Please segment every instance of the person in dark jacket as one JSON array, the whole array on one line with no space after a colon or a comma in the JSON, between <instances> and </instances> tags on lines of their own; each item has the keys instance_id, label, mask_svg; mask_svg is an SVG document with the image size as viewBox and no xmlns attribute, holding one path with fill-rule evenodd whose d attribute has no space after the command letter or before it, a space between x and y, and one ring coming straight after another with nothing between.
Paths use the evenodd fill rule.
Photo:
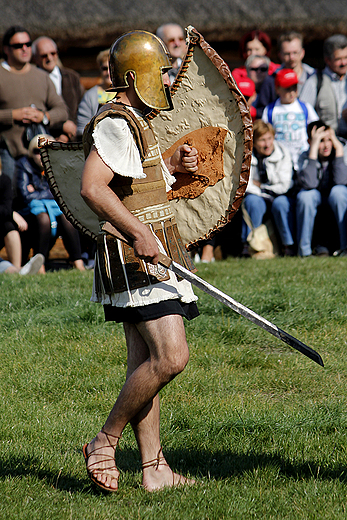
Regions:
<instances>
[{"instance_id":1,"label":"person in dark jacket","mask_svg":"<svg viewBox=\"0 0 347 520\"><path fill-rule=\"evenodd\" d=\"M78 73L71 69L63 67L59 59L58 48L55 42L50 38L45 36L41 36L34 41L32 45L33 59L36 65L47 72L50 78L53 82L57 92L63 99L68 109L68 119L60 125L56 125L50 128L51 133L53 130L53 135L58 137L59 141L75 140L77 128L77 112L79 104L84 94L84 89L80 81L80 77Z\"/></svg>"},{"instance_id":2,"label":"person in dark jacket","mask_svg":"<svg viewBox=\"0 0 347 520\"><path fill-rule=\"evenodd\" d=\"M297 196L297 232L299 256L309 256L313 253L311 245L315 218L320 204L328 204L333 211L338 225L340 244L340 251L346 254L347 242L347 166L344 160L344 146L336 136L334 130L320 120L309 124L307 129L310 148L299 157L299 164L297 178L297 184L300 190ZM326 256L330 253L325 246L319 244L316 248L316 254Z\"/></svg>"},{"instance_id":3,"label":"person in dark jacket","mask_svg":"<svg viewBox=\"0 0 347 520\"><path fill-rule=\"evenodd\" d=\"M0 159L0 249L5 248L8 261L16 273L21 268L22 254L21 240L19 232L27 231L27 223L20 214L13 210L13 200L12 185L10 177L2 172ZM0 270L1 273L4 268L4 264L2 264Z\"/></svg>"},{"instance_id":4,"label":"person in dark jacket","mask_svg":"<svg viewBox=\"0 0 347 520\"><path fill-rule=\"evenodd\" d=\"M38 145L39 138L44 137L52 140L52 137L44 135L37 135L30 142L28 151L30 155L21 157L17 162L16 175L17 173L17 185L19 201L21 208L20 212L29 223L29 236L33 238L33 246L34 254L41 253L47 259L49 251L53 246L58 236L61 235L65 246L68 252L73 266L80 270L84 270L84 265L81 255L81 250L79 236L78 232L66 218L62 213L51 192L47 181L43 174L43 170ZM44 264L39 272L45 273L45 269Z\"/></svg>"}]
</instances>

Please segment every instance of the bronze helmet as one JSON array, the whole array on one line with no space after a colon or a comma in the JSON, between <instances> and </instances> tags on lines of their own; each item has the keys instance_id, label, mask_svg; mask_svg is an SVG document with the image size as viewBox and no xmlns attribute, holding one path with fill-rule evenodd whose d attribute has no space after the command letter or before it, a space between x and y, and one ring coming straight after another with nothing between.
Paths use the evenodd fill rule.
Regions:
<instances>
[{"instance_id":1,"label":"bronze helmet","mask_svg":"<svg viewBox=\"0 0 347 520\"><path fill-rule=\"evenodd\" d=\"M110 58L109 63L110 71L110 75L113 87L107 90L115 91L124 89L128 87L127 74L132 71L135 75L134 86L135 90L141 101L151 108L161 110L169 109L172 107L169 91L164 87L162 74L172 68L168 52L165 46L161 40L153 34L146 31L136 30L123 35L112 44L110 51Z\"/></svg>"}]
</instances>

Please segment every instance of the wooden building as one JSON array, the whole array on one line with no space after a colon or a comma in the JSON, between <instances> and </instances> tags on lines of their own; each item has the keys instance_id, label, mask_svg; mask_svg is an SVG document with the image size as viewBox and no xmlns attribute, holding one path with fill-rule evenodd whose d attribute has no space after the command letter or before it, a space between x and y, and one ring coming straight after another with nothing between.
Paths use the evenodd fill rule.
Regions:
<instances>
[{"instance_id":1,"label":"wooden building","mask_svg":"<svg viewBox=\"0 0 347 520\"><path fill-rule=\"evenodd\" d=\"M95 60L97 53L111 44L119 35L130 30L143 29L154 32L160 24L171 21L178 23L182 26L193 25L220 54L232 68L241 63L238 51L238 41L244 33L255 28L266 31L272 38L274 45L271 58L277 62L276 39L283 31L294 30L302 32L305 38L306 61L316 66L322 65L322 41L333 33L347 33L347 13L346 0L269 0L262 2L251 0L199 0L195 2L184 0L57 0L50 2L39 0L0 0L0 37L12 25L22 25L27 28L33 39L43 34L51 37L57 42L63 64L76 70L83 76L92 76L97 74Z\"/></svg>"}]
</instances>

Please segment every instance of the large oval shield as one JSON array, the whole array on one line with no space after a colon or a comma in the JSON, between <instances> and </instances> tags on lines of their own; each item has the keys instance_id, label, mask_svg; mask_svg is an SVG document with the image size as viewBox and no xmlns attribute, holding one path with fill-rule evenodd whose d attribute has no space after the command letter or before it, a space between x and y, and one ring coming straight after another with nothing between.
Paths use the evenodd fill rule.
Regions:
<instances>
[{"instance_id":1,"label":"large oval shield","mask_svg":"<svg viewBox=\"0 0 347 520\"><path fill-rule=\"evenodd\" d=\"M212 236L230 220L239 207L247 185L252 151L252 124L247 104L238 89L226 64L193 27L188 27L187 32L189 42L188 51L179 73L171 89L173 97L174 110L169 112L152 112L150 118L164 158L172 153L179 144L186 143L197 148L199 155L199 170L194 175L176 174L177 181L168 194L181 236L188 249ZM46 174L53 194L65 215L78 229L95 239L99 228L98 218L80 197L80 185L84 162L83 147L81 143L63 143L44 141L41 145L41 154Z\"/></svg>"},{"instance_id":2,"label":"large oval shield","mask_svg":"<svg viewBox=\"0 0 347 520\"><path fill-rule=\"evenodd\" d=\"M168 194L182 239L189 250L201 241L210 238L228 222L240 206L248 181L252 149L252 123L248 107L235 82L228 66L193 27L189 26L186 31L189 42L187 54L179 73L171 89L174 110L155 113L152 122L163 156L170 156L178 144L188 143L199 151L199 171L193 176L179 174L175 175L177 180Z\"/></svg>"}]
</instances>

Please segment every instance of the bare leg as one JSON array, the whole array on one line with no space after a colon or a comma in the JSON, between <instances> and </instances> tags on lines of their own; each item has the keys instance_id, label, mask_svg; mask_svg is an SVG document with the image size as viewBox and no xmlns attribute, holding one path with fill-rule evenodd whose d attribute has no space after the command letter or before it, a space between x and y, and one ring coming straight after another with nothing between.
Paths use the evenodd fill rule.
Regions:
<instances>
[{"instance_id":1,"label":"bare leg","mask_svg":"<svg viewBox=\"0 0 347 520\"><path fill-rule=\"evenodd\" d=\"M210 244L205 244L203 247L202 251L201 260L203 262L210 262L213 260L214 256L214 246Z\"/></svg>"},{"instance_id":2,"label":"bare leg","mask_svg":"<svg viewBox=\"0 0 347 520\"><path fill-rule=\"evenodd\" d=\"M171 486L195 482L173 472L167 463L161 450L160 433L160 413L159 394L157 394L145 408L144 408L130 421L138 444L143 467L143 485L149 492L166 486ZM127 379L136 369L136 368L148 358L149 352L147 345L135 326L130 324L124 324L128 349L128 364ZM147 463L152 461L152 465ZM183 329L184 338L185 340L185 334Z\"/></svg>"},{"instance_id":3,"label":"bare leg","mask_svg":"<svg viewBox=\"0 0 347 520\"><path fill-rule=\"evenodd\" d=\"M83 271L85 270L84 263L82 259L77 259L79 260L74 260L73 262L73 266L78 270Z\"/></svg>"},{"instance_id":4,"label":"bare leg","mask_svg":"<svg viewBox=\"0 0 347 520\"><path fill-rule=\"evenodd\" d=\"M4 238L4 242L8 258L8 261L12 263L17 269L21 269L22 252L20 236L17 230L11 230Z\"/></svg>"},{"instance_id":5,"label":"bare leg","mask_svg":"<svg viewBox=\"0 0 347 520\"><path fill-rule=\"evenodd\" d=\"M125 328L128 347L128 357L129 365L127 379L115 404L104 426L105 431L115 436L120 436L126 424L131 421L139 444L142 462L155 461L160 450L159 427L159 399L157 395L160 389L184 369L189 357L188 347L185 336L183 321L181 317L174 315L147 322L142 322L136 325L125 324ZM176 485L180 480L180 475L175 476L165 462L162 457L160 465L155 465L145 468L143 482L147 489L152 490L167 485ZM93 472L95 478L105 485L115 488L119 473L115 471L113 477L100 470ZM88 446L88 453L105 443L105 436L101 431L91 442ZM97 460L90 456L90 467Z\"/></svg>"}]
</instances>

